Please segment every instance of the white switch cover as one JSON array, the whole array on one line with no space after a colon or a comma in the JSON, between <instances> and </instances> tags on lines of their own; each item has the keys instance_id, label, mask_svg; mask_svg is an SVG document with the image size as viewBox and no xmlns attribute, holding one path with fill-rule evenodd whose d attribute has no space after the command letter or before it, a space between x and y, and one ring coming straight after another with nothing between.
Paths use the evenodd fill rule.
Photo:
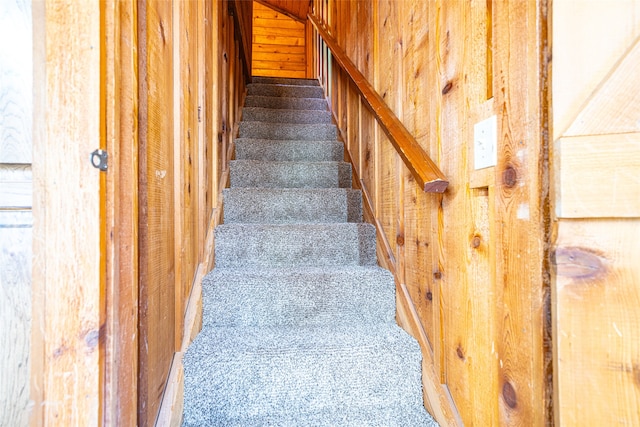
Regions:
<instances>
[{"instance_id":1,"label":"white switch cover","mask_svg":"<svg viewBox=\"0 0 640 427\"><path fill-rule=\"evenodd\" d=\"M494 115L489 118L475 124L474 127L474 169L481 169L497 165L497 116Z\"/></svg>"}]
</instances>

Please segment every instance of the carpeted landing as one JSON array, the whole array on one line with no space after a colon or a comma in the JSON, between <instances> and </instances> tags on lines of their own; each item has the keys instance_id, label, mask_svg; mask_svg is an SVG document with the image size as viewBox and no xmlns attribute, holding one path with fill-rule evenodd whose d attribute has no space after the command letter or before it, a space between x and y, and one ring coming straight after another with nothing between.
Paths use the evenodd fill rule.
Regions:
<instances>
[{"instance_id":1,"label":"carpeted landing","mask_svg":"<svg viewBox=\"0 0 640 427\"><path fill-rule=\"evenodd\" d=\"M224 191L224 223L215 230L215 268L203 281L203 328L184 356L185 381L183 426L386 426L390 427L437 426L422 406L421 353L416 341L395 324L395 284L389 272L377 266L374 227L362 222L362 198L359 191L351 189L351 166L343 161L343 151L317 81L256 78L249 86L236 146L236 160L231 162L230 187Z\"/></svg>"}]
</instances>

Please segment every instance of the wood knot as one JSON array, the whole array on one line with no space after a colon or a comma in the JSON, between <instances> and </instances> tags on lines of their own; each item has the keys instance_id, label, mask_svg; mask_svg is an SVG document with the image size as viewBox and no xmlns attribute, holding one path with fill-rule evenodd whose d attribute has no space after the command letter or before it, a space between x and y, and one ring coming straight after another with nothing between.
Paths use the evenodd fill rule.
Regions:
<instances>
[{"instance_id":1,"label":"wood knot","mask_svg":"<svg viewBox=\"0 0 640 427\"><path fill-rule=\"evenodd\" d=\"M449 82L447 82L445 86L444 86L442 90L442 94L444 95L451 91L452 87L453 89L453 84L450 80Z\"/></svg>"},{"instance_id":2,"label":"wood knot","mask_svg":"<svg viewBox=\"0 0 640 427\"><path fill-rule=\"evenodd\" d=\"M573 279L595 279L606 273L606 267L603 259L601 255L589 248L573 247L560 247L556 249L553 260L556 266L558 276L567 277Z\"/></svg>"},{"instance_id":3,"label":"wood knot","mask_svg":"<svg viewBox=\"0 0 640 427\"><path fill-rule=\"evenodd\" d=\"M433 275L434 279L439 280L442 278L442 273L439 271L437 271L433 273Z\"/></svg>"},{"instance_id":4,"label":"wood knot","mask_svg":"<svg viewBox=\"0 0 640 427\"><path fill-rule=\"evenodd\" d=\"M503 171L502 176L502 180L505 186L510 187L508 188L514 187L517 182L517 171L511 166L509 166Z\"/></svg>"},{"instance_id":5,"label":"wood knot","mask_svg":"<svg viewBox=\"0 0 640 427\"><path fill-rule=\"evenodd\" d=\"M404 246L405 240L403 235L398 235L396 238L396 242L398 246Z\"/></svg>"},{"instance_id":6,"label":"wood knot","mask_svg":"<svg viewBox=\"0 0 640 427\"><path fill-rule=\"evenodd\" d=\"M471 246L474 248L478 248L481 244L481 237L476 235L476 236L473 237L471 241Z\"/></svg>"},{"instance_id":7,"label":"wood knot","mask_svg":"<svg viewBox=\"0 0 640 427\"><path fill-rule=\"evenodd\" d=\"M459 344L456 350L456 353L459 359L463 360L463 361L465 360L465 356L462 348Z\"/></svg>"},{"instance_id":8,"label":"wood knot","mask_svg":"<svg viewBox=\"0 0 640 427\"><path fill-rule=\"evenodd\" d=\"M517 398L515 390L511 383L505 380L502 391L503 398L506 404L509 408L514 409L517 407Z\"/></svg>"},{"instance_id":9,"label":"wood knot","mask_svg":"<svg viewBox=\"0 0 640 427\"><path fill-rule=\"evenodd\" d=\"M433 300L433 296L431 291L427 291L426 296L426 297L428 301L432 301Z\"/></svg>"},{"instance_id":10,"label":"wood knot","mask_svg":"<svg viewBox=\"0 0 640 427\"><path fill-rule=\"evenodd\" d=\"M98 346L99 342L100 335L99 330L90 330L85 333L83 337L86 347L91 350L95 349Z\"/></svg>"}]
</instances>

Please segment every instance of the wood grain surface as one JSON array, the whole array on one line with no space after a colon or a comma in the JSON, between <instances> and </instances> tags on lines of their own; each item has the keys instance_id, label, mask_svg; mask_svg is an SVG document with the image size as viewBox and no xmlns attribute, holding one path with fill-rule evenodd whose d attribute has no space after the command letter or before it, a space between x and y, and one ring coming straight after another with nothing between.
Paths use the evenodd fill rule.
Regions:
<instances>
[{"instance_id":1,"label":"wood grain surface","mask_svg":"<svg viewBox=\"0 0 640 427\"><path fill-rule=\"evenodd\" d=\"M101 120L101 6L99 1L47 1L33 2L34 40L34 82L34 118L33 161L34 200L33 213L33 268L31 369L30 377L33 406L31 421L32 425L96 425L101 413L100 389L102 378L101 303L104 292L103 214L104 176L89 161L90 153L102 146Z\"/></svg>"},{"instance_id":2,"label":"wood grain surface","mask_svg":"<svg viewBox=\"0 0 640 427\"><path fill-rule=\"evenodd\" d=\"M305 24L258 2L254 2L253 11L252 75L257 76L302 78L307 76L306 65L306 33Z\"/></svg>"}]
</instances>

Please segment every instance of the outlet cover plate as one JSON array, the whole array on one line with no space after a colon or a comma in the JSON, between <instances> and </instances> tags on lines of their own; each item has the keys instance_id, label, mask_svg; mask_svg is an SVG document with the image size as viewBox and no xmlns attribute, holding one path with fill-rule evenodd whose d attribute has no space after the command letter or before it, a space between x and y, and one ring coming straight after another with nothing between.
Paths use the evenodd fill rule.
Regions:
<instances>
[{"instance_id":1,"label":"outlet cover plate","mask_svg":"<svg viewBox=\"0 0 640 427\"><path fill-rule=\"evenodd\" d=\"M497 116L493 115L487 119L479 122L474 125L474 170L482 169L494 166L497 164Z\"/></svg>"}]
</instances>

